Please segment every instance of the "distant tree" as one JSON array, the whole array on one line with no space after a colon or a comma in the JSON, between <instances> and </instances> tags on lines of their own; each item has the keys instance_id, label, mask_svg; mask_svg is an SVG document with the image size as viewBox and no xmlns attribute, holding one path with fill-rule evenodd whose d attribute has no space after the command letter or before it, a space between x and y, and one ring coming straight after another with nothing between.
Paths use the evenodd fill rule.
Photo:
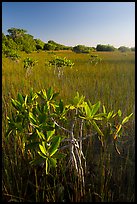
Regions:
<instances>
[{"instance_id":1,"label":"distant tree","mask_svg":"<svg viewBox=\"0 0 137 204\"><path fill-rule=\"evenodd\" d=\"M49 40L48 43L45 43L44 48L44 50L72 50L72 47L63 45L56 42L52 40Z\"/></svg>"},{"instance_id":2,"label":"distant tree","mask_svg":"<svg viewBox=\"0 0 137 204\"><path fill-rule=\"evenodd\" d=\"M6 34L5 36L3 32L2 34L2 53L4 54L8 53L6 52L10 50L10 49L17 50L17 46L15 42L13 40L8 34L6 37Z\"/></svg>"},{"instance_id":3,"label":"distant tree","mask_svg":"<svg viewBox=\"0 0 137 204\"><path fill-rule=\"evenodd\" d=\"M56 47L57 46L51 43L45 43L44 48L44 50L55 50Z\"/></svg>"},{"instance_id":4,"label":"distant tree","mask_svg":"<svg viewBox=\"0 0 137 204\"><path fill-rule=\"evenodd\" d=\"M5 42L7 39L7 38L2 31L2 42L5 43Z\"/></svg>"},{"instance_id":5,"label":"distant tree","mask_svg":"<svg viewBox=\"0 0 137 204\"><path fill-rule=\"evenodd\" d=\"M35 40L34 40L32 35L26 34L23 39L23 43L22 41L23 47L23 51L27 52L28 53L29 53L36 50L36 44Z\"/></svg>"},{"instance_id":6,"label":"distant tree","mask_svg":"<svg viewBox=\"0 0 137 204\"><path fill-rule=\"evenodd\" d=\"M58 44L54 41L52 40L49 40L48 43L52 44L56 44L54 45Z\"/></svg>"},{"instance_id":7,"label":"distant tree","mask_svg":"<svg viewBox=\"0 0 137 204\"><path fill-rule=\"evenodd\" d=\"M131 47L131 51L135 51L135 47Z\"/></svg>"},{"instance_id":8,"label":"distant tree","mask_svg":"<svg viewBox=\"0 0 137 204\"><path fill-rule=\"evenodd\" d=\"M13 28L11 28L7 30L10 36L15 40L15 38L17 38L23 36L27 31L23 29Z\"/></svg>"},{"instance_id":9,"label":"distant tree","mask_svg":"<svg viewBox=\"0 0 137 204\"><path fill-rule=\"evenodd\" d=\"M68 50L73 48L71 47L59 44L52 40L49 40L47 44L39 39L34 39L33 35L27 34L27 30L15 28L11 28L7 30L8 34L8 35L5 36L3 32L2 35L2 53L10 49L15 50L26 51L24 52L29 53L36 50Z\"/></svg>"},{"instance_id":10,"label":"distant tree","mask_svg":"<svg viewBox=\"0 0 137 204\"><path fill-rule=\"evenodd\" d=\"M73 47L71 46L64 46L63 50L73 50Z\"/></svg>"},{"instance_id":11,"label":"distant tree","mask_svg":"<svg viewBox=\"0 0 137 204\"><path fill-rule=\"evenodd\" d=\"M33 51L36 50L36 44L35 40L34 40L32 35L26 33L27 31L23 29L13 28L11 28L7 30L9 34L7 37L9 42L12 39L16 45L16 49L21 50L19 51L24 51L28 53ZM14 47L11 48L14 49Z\"/></svg>"},{"instance_id":12,"label":"distant tree","mask_svg":"<svg viewBox=\"0 0 137 204\"><path fill-rule=\"evenodd\" d=\"M34 39L36 44L36 49L39 50L41 49L42 51L44 48L45 43L39 39Z\"/></svg>"},{"instance_id":13,"label":"distant tree","mask_svg":"<svg viewBox=\"0 0 137 204\"><path fill-rule=\"evenodd\" d=\"M84 45L76 45L78 46L74 46L72 50L77 53L89 53L92 49L93 48L87 47Z\"/></svg>"},{"instance_id":14,"label":"distant tree","mask_svg":"<svg viewBox=\"0 0 137 204\"><path fill-rule=\"evenodd\" d=\"M96 51L96 47L90 47L93 49L90 51Z\"/></svg>"},{"instance_id":15,"label":"distant tree","mask_svg":"<svg viewBox=\"0 0 137 204\"><path fill-rule=\"evenodd\" d=\"M35 40L34 40L32 35L26 34L23 36L22 36L15 38L15 41L21 51L26 51L24 52L29 53L36 50L36 44Z\"/></svg>"},{"instance_id":16,"label":"distant tree","mask_svg":"<svg viewBox=\"0 0 137 204\"><path fill-rule=\"evenodd\" d=\"M104 45L98 44L96 47L96 51L115 51L117 49L113 46L108 44L109 45Z\"/></svg>"},{"instance_id":17,"label":"distant tree","mask_svg":"<svg viewBox=\"0 0 137 204\"><path fill-rule=\"evenodd\" d=\"M123 46L121 46L117 49L122 52L126 52L131 51L129 47Z\"/></svg>"}]
</instances>

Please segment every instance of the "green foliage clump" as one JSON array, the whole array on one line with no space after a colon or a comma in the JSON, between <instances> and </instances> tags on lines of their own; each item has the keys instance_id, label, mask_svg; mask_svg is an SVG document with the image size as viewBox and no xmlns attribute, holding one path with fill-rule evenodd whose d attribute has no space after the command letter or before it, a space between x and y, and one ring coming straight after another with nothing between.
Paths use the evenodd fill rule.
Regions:
<instances>
[{"instance_id":1,"label":"green foliage clump","mask_svg":"<svg viewBox=\"0 0 137 204\"><path fill-rule=\"evenodd\" d=\"M63 45L55 42L56 41L50 40L49 39L48 43L45 43L44 48L44 50L54 50L52 51L57 50L55 51L60 50L71 50L72 48L73 47Z\"/></svg>"},{"instance_id":2,"label":"green foliage clump","mask_svg":"<svg viewBox=\"0 0 137 204\"><path fill-rule=\"evenodd\" d=\"M27 69L34 66L38 63L38 60L34 60L31 58L28 57L23 60L24 64L24 68Z\"/></svg>"},{"instance_id":3,"label":"green foliage clump","mask_svg":"<svg viewBox=\"0 0 137 204\"><path fill-rule=\"evenodd\" d=\"M98 44L96 47L96 51L115 51L117 49L113 46L108 44L109 45L104 45Z\"/></svg>"},{"instance_id":4,"label":"green foliage clump","mask_svg":"<svg viewBox=\"0 0 137 204\"><path fill-rule=\"evenodd\" d=\"M73 51L77 53L90 53L90 51L93 51L93 48L85 46L86 45L78 45L73 47Z\"/></svg>"},{"instance_id":5,"label":"green foliage clump","mask_svg":"<svg viewBox=\"0 0 137 204\"><path fill-rule=\"evenodd\" d=\"M49 60L49 66L64 67L68 66L69 67L73 67L74 65L74 63L70 60L68 60L65 56L64 58L56 56L55 59L51 60Z\"/></svg>"},{"instance_id":6,"label":"green foliage clump","mask_svg":"<svg viewBox=\"0 0 137 204\"><path fill-rule=\"evenodd\" d=\"M39 39L34 39L36 44L36 49L39 50L43 50L44 48L45 43Z\"/></svg>"},{"instance_id":7,"label":"green foliage clump","mask_svg":"<svg viewBox=\"0 0 137 204\"><path fill-rule=\"evenodd\" d=\"M16 60L20 60L18 59L22 57L14 50L10 49L6 49L4 52L4 54L5 56L10 58L11 59L15 61Z\"/></svg>"},{"instance_id":8,"label":"green foliage clump","mask_svg":"<svg viewBox=\"0 0 137 204\"><path fill-rule=\"evenodd\" d=\"M131 49L125 46L121 46L117 49L122 52L126 52L131 51Z\"/></svg>"},{"instance_id":9,"label":"green foliage clump","mask_svg":"<svg viewBox=\"0 0 137 204\"><path fill-rule=\"evenodd\" d=\"M14 40L19 37L22 37L27 31L23 29L11 28L7 30L12 39Z\"/></svg>"},{"instance_id":10,"label":"green foliage clump","mask_svg":"<svg viewBox=\"0 0 137 204\"><path fill-rule=\"evenodd\" d=\"M24 66L24 67L26 70L26 76L30 74L33 67L37 64L38 64L38 60L35 60L31 58L28 57L23 60Z\"/></svg>"},{"instance_id":11,"label":"green foliage clump","mask_svg":"<svg viewBox=\"0 0 137 204\"><path fill-rule=\"evenodd\" d=\"M90 55L90 61L91 63L96 65L97 64L102 61L102 57L101 59L98 55L92 55L94 54Z\"/></svg>"},{"instance_id":12,"label":"green foliage clump","mask_svg":"<svg viewBox=\"0 0 137 204\"><path fill-rule=\"evenodd\" d=\"M62 108L60 102L59 105L55 103L54 98L59 94L53 92L51 88L47 91L45 90L39 91L41 92L34 93L32 88L29 95L24 96L19 93L16 100L12 99L11 100L13 106L16 110L16 113L12 114L12 118L8 118L9 128L7 132L10 136L12 133L15 137L20 137L23 132L24 136L22 139L22 144L24 157L27 159L28 154L27 153L29 149L30 163L32 165L40 165L45 164L46 174L48 174L50 167L56 167L57 159L63 156L58 150L60 143L63 137L55 133L55 125L52 119L54 111L60 113L60 118L63 113L61 112Z\"/></svg>"},{"instance_id":13,"label":"green foliage clump","mask_svg":"<svg viewBox=\"0 0 137 204\"><path fill-rule=\"evenodd\" d=\"M65 105L61 98L58 102L56 99L58 93L54 92L51 87L47 90L44 89L36 93L35 94L31 88L30 94L25 96L19 93L17 99L11 99L11 102L16 111L13 113L11 118L8 117L8 127L7 134L8 138L11 135L15 137L20 137L22 144L21 144L23 149L22 152L23 156L27 159L28 155L27 153L29 149L29 161L31 165L45 165L46 174L50 173L49 172L51 167L57 167L57 159L64 158L64 154L63 154L58 150L65 148L60 144L65 141L69 142L70 154L69 156L72 160L72 166L76 171L79 178L84 177L83 170L80 174L80 169L83 169L81 162L83 156L82 148L82 144L83 136L82 131L83 123L87 125L92 127L92 135L96 135L101 143L102 147L107 150L108 146L111 140L117 153L120 154L120 153L117 147L117 140L121 137L123 125L128 122L128 121L133 114L132 113L128 116L123 119L121 118L122 114L121 110L118 110L115 114L114 111L107 112L105 106L102 106L103 112L99 111L101 105L100 101L94 104L89 101L85 101L85 96L80 96L78 92L70 104ZM80 132L80 138L75 138L75 129L74 131L77 119L81 125L80 126L78 132ZM58 128L65 131L69 135L68 137L63 134L58 134L57 131ZM71 125L70 129L68 129L67 125L68 121ZM67 117L71 114L71 118ZM76 151L72 148L75 147ZM84 179L82 182L84 183Z\"/></svg>"},{"instance_id":14,"label":"green foliage clump","mask_svg":"<svg viewBox=\"0 0 137 204\"><path fill-rule=\"evenodd\" d=\"M9 34L10 35L5 36L3 33L2 38L2 42L4 46L3 45L4 50L6 45L7 48L23 51L25 51L27 53L29 53L36 50L36 44L35 40L34 40L32 35L26 34L27 31L23 29L12 28L7 30Z\"/></svg>"},{"instance_id":15,"label":"green foliage clump","mask_svg":"<svg viewBox=\"0 0 137 204\"><path fill-rule=\"evenodd\" d=\"M5 54L7 53L4 53L8 51L6 50L18 50L18 48L16 44L13 39L9 36L7 35L6 37L2 32L2 53Z\"/></svg>"},{"instance_id":16,"label":"green foliage clump","mask_svg":"<svg viewBox=\"0 0 137 204\"><path fill-rule=\"evenodd\" d=\"M58 77L63 76L64 68L66 67L70 67L71 69L74 65L74 63L70 60L69 60L65 57L63 58L58 56L57 55L54 59L47 61L49 62L44 63L50 67L53 67L54 71L54 75L55 73Z\"/></svg>"},{"instance_id":17,"label":"green foliage clump","mask_svg":"<svg viewBox=\"0 0 137 204\"><path fill-rule=\"evenodd\" d=\"M52 50L55 50L56 47L57 46L51 43L45 43L44 48L44 50L50 50L48 51Z\"/></svg>"}]
</instances>

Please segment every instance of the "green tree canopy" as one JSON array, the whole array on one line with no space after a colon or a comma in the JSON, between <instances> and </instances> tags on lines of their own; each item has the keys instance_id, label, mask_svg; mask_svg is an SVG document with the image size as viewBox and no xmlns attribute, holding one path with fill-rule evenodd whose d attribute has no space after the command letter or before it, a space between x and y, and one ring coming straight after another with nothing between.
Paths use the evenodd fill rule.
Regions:
<instances>
[{"instance_id":1,"label":"green tree canopy","mask_svg":"<svg viewBox=\"0 0 137 204\"><path fill-rule=\"evenodd\" d=\"M108 44L109 45L104 45L98 44L96 47L96 51L115 51L117 49L113 46Z\"/></svg>"},{"instance_id":2,"label":"green tree canopy","mask_svg":"<svg viewBox=\"0 0 137 204\"><path fill-rule=\"evenodd\" d=\"M92 51L94 50L90 47L88 47L84 45L78 45L73 47L73 51L77 53L90 53L88 52Z\"/></svg>"},{"instance_id":3,"label":"green tree canopy","mask_svg":"<svg viewBox=\"0 0 137 204\"><path fill-rule=\"evenodd\" d=\"M13 28L11 28L7 30L9 34L13 39L23 36L27 31L23 29Z\"/></svg>"},{"instance_id":4,"label":"green tree canopy","mask_svg":"<svg viewBox=\"0 0 137 204\"><path fill-rule=\"evenodd\" d=\"M124 52L130 51L130 48L125 46L120 46L118 49L119 51Z\"/></svg>"},{"instance_id":5,"label":"green tree canopy","mask_svg":"<svg viewBox=\"0 0 137 204\"><path fill-rule=\"evenodd\" d=\"M39 49L43 50L44 48L45 43L39 39L34 39L36 44L36 49L39 50Z\"/></svg>"},{"instance_id":6,"label":"green tree canopy","mask_svg":"<svg viewBox=\"0 0 137 204\"><path fill-rule=\"evenodd\" d=\"M6 53L7 51L11 49L16 50L17 50L17 46L13 39L8 35L7 36L3 34L5 33L2 33L2 53Z\"/></svg>"},{"instance_id":7,"label":"green tree canopy","mask_svg":"<svg viewBox=\"0 0 137 204\"><path fill-rule=\"evenodd\" d=\"M71 50L72 48L73 47L63 45L55 42L56 41L50 40L49 39L48 43L45 43L44 48L44 50Z\"/></svg>"}]
</instances>

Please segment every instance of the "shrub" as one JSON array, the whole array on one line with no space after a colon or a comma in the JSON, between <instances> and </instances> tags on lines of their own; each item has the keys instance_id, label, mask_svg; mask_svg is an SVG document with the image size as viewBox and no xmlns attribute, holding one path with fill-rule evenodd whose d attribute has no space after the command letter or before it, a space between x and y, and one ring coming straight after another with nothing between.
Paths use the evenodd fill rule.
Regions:
<instances>
[{"instance_id":1,"label":"shrub","mask_svg":"<svg viewBox=\"0 0 137 204\"><path fill-rule=\"evenodd\" d=\"M49 43L45 43L44 48L44 50L55 50L56 46L56 45Z\"/></svg>"},{"instance_id":2,"label":"shrub","mask_svg":"<svg viewBox=\"0 0 137 204\"><path fill-rule=\"evenodd\" d=\"M88 53L93 50L91 49L93 48L87 47L84 45L78 45L74 47L73 48L72 50L77 53Z\"/></svg>"},{"instance_id":3,"label":"shrub","mask_svg":"<svg viewBox=\"0 0 137 204\"><path fill-rule=\"evenodd\" d=\"M14 50L9 49L5 49L4 53L6 57L8 57L13 60L17 60L22 57Z\"/></svg>"},{"instance_id":4,"label":"shrub","mask_svg":"<svg viewBox=\"0 0 137 204\"><path fill-rule=\"evenodd\" d=\"M126 52L130 51L130 48L123 46L121 46L117 49L122 52Z\"/></svg>"},{"instance_id":5,"label":"shrub","mask_svg":"<svg viewBox=\"0 0 137 204\"><path fill-rule=\"evenodd\" d=\"M35 60L31 58L28 57L23 60L24 66L24 67L26 70L26 76L28 76L31 72L32 68L38 63L38 60Z\"/></svg>"},{"instance_id":6,"label":"shrub","mask_svg":"<svg viewBox=\"0 0 137 204\"><path fill-rule=\"evenodd\" d=\"M56 56L53 60L49 60L47 64L46 62L46 66L48 64L49 67L53 67L54 69L54 74L57 74L59 78L62 74L63 76L63 69L66 67L70 67L71 69L74 65L74 63L70 60L68 60L65 56L64 58Z\"/></svg>"},{"instance_id":7,"label":"shrub","mask_svg":"<svg viewBox=\"0 0 137 204\"><path fill-rule=\"evenodd\" d=\"M98 44L96 47L96 51L115 51L116 48L114 46L107 44L109 45L104 45Z\"/></svg>"},{"instance_id":8,"label":"shrub","mask_svg":"<svg viewBox=\"0 0 137 204\"><path fill-rule=\"evenodd\" d=\"M65 105L61 98L58 102L56 99L58 93L53 92L53 90L51 87L47 90L44 89L36 93L34 93L32 88L29 95L24 96L20 93L18 93L17 99L11 99L11 102L16 111L13 113L11 118L8 117L8 124L7 137L18 137L22 149L23 158L29 161L30 165L39 166L44 166L47 174L49 174L51 168L56 168L57 166L58 159L62 159L66 156L63 152L64 149L69 148L68 155L70 159L70 164L69 168L73 168L73 170L82 184L82 191L84 191L85 185L84 175L84 171L86 167L86 160L83 153L82 148L82 143L84 139L83 133L83 129L86 124L89 128L91 125L92 133L92 137L95 136L100 141L101 147L105 153L109 154L109 147L111 144L119 155L120 153L117 146L117 142L121 136L124 123L125 125L128 121L132 115L132 113L128 116L122 119L122 113L119 109L115 114L113 111L107 112L104 106L102 108L102 112L99 111L101 105L100 101L92 105L90 101L85 101L85 96L80 96L78 92L72 100L70 104ZM76 136L78 131L79 135L77 138ZM83 159L84 165L82 162ZM62 132L58 131L61 130Z\"/></svg>"},{"instance_id":9,"label":"shrub","mask_svg":"<svg viewBox=\"0 0 137 204\"><path fill-rule=\"evenodd\" d=\"M90 62L90 63L95 64L95 65L102 61L102 57L101 59L98 55L90 55L90 60L89 58Z\"/></svg>"},{"instance_id":10,"label":"shrub","mask_svg":"<svg viewBox=\"0 0 137 204\"><path fill-rule=\"evenodd\" d=\"M49 65L52 65L58 67L66 67L67 66L71 67L75 64L70 60L66 59L66 57L63 58L61 57L56 56L55 59L49 61Z\"/></svg>"}]
</instances>

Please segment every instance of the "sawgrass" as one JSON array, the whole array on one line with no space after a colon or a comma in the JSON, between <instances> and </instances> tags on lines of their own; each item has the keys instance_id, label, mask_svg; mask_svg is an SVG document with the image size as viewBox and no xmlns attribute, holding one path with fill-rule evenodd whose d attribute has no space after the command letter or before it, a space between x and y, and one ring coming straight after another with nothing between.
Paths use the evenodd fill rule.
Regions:
<instances>
[{"instance_id":1,"label":"sawgrass","mask_svg":"<svg viewBox=\"0 0 137 204\"><path fill-rule=\"evenodd\" d=\"M134 188L134 153L135 120L134 115L130 120L124 129L124 133L119 145L121 155L117 155L110 144L110 153L98 151L99 147L96 138L91 138L84 143L84 150L86 157L88 168L88 172L86 176L86 196L80 199L78 185L74 177L72 178L71 172L67 172L66 168L67 164L65 160L64 163L59 162L58 169L53 174L48 177L45 175L40 175L40 171L31 169L27 162L21 156L21 148L18 148L16 138L13 138L8 141L5 137L5 133L7 128L7 122L6 117L11 115L12 110L10 99L17 97L17 93L28 94L32 86L35 92L52 86L56 92L60 92L59 97L63 99L65 103L68 103L76 93L76 91L83 95L93 103L99 101L106 106L107 109L116 111L120 108L124 117L132 112L135 113L135 56L134 52L125 53L115 52L97 52L98 56L102 58L102 61L96 65L91 64L89 60L90 54L77 54L71 51L57 52L46 52L42 51L38 53L36 52L28 54L21 52L21 58L19 62L12 61L11 59L3 58L2 63L2 134L3 176L2 180L3 200L11 200L25 202L29 201L40 202L73 201L102 201L129 202L134 201L135 197ZM54 58L55 55L72 60L75 64L73 68L64 68L64 74L60 77L54 74L53 67L49 68L44 62ZM26 78L23 66L23 61L27 56L39 61L37 65L33 67L31 74Z\"/></svg>"}]
</instances>

